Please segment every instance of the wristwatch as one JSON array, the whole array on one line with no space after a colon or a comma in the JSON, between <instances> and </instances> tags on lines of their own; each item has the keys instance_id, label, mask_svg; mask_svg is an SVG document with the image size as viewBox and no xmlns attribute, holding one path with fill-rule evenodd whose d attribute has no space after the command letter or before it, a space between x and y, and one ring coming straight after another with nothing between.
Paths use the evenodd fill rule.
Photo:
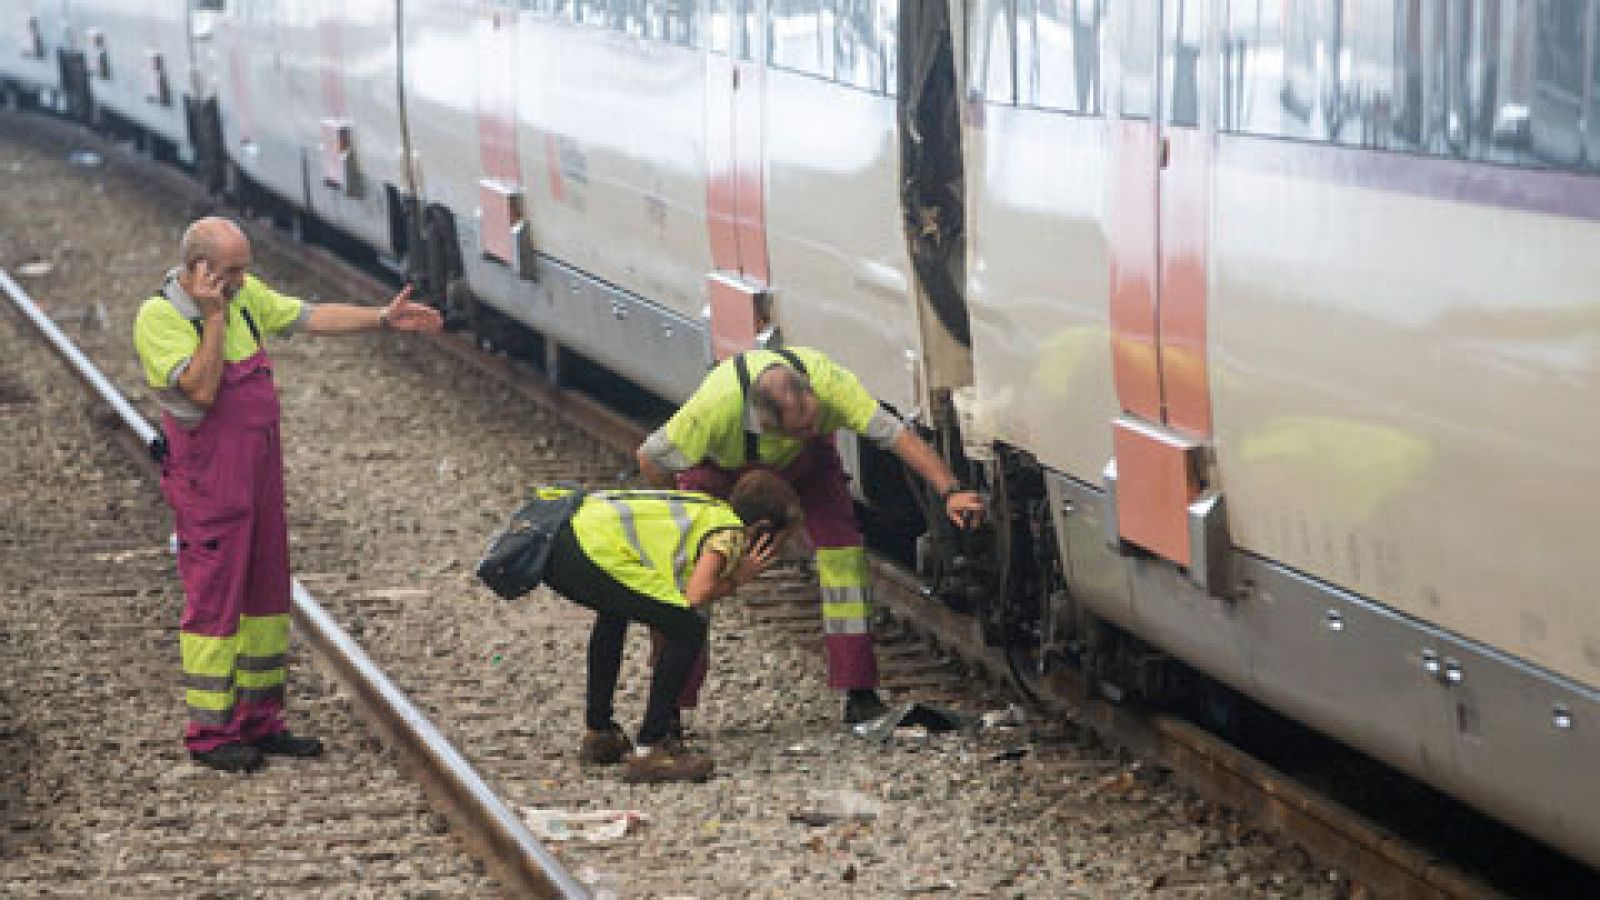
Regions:
<instances>
[{"instance_id":1,"label":"wristwatch","mask_svg":"<svg viewBox=\"0 0 1600 900\"><path fill-rule=\"evenodd\" d=\"M957 480L940 493L941 501L947 503L951 496L957 493L965 492L967 489Z\"/></svg>"}]
</instances>

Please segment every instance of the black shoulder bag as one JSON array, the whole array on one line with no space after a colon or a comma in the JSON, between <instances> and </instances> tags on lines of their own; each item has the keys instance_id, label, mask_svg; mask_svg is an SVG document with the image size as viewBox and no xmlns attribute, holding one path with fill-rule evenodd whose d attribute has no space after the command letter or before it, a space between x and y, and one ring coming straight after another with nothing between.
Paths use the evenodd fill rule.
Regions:
<instances>
[{"instance_id":1,"label":"black shoulder bag","mask_svg":"<svg viewBox=\"0 0 1600 900\"><path fill-rule=\"evenodd\" d=\"M476 570L478 577L495 593L507 600L515 599L531 591L541 583L547 569L556 533L574 516L586 494L581 488L553 498L535 496L514 512L507 526L493 536Z\"/></svg>"}]
</instances>

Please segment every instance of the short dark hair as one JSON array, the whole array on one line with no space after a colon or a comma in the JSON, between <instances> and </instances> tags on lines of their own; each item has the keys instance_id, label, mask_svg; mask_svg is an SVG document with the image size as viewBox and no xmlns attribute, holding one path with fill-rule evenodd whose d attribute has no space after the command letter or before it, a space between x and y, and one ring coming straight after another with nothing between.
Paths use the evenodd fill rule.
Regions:
<instances>
[{"instance_id":1,"label":"short dark hair","mask_svg":"<svg viewBox=\"0 0 1600 900\"><path fill-rule=\"evenodd\" d=\"M765 523L772 532L781 531L803 520L803 508L796 492L786 481L770 471L756 470L742 475L735 483L730 494L729 502L735 513L747 526Z\"/></svg>"}]
</instances>

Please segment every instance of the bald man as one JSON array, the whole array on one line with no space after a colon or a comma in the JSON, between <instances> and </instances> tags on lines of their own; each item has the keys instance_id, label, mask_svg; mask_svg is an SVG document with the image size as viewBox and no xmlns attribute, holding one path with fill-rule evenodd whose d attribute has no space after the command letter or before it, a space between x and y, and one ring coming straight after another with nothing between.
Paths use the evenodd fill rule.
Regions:
<instances>
[{"instance_id":1,"label":"bald man","mask_svg":"<svg viewBox=\"0 0 1600 900\"><path fill-rule=\"evenodd\" d=\"M436 331L442 326L437 310L409 301L409 286L381 308L339 304L312 304L279 294L249 274L252 247L240 228L224 218L204 218L189 226L180 244L181 266L168 272L158 293L144 302L135 323L135 345L147 379L161 407L166 450L162 463L161 489L174 513L178 566L185 596L180 638L188 721L184 740L193 760L223 771L250 772L264 764L266 753L311 758L323 752L320 739L290 734L283 722L290 599L290 579L277 395L264 339L298 329L315 335L379 330Z\"/></svg>"}]
</instances>

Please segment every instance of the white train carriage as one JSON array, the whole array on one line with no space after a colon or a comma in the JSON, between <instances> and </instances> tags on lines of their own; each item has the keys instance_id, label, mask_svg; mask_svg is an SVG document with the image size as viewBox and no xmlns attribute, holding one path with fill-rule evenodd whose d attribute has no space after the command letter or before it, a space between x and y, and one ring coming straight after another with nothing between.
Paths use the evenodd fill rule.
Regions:
<instances>
[{"instance_id":1,"label":"white train carriage","mask_svg":"<svg viewBox=\"0 0 1600 900\"><path fill-rule=\"evenodd\" d=\"M195 57L209 39L204 11L195 11L193 0L80 0L73 5L77 43L83 53L90 97L93 103L90 120L113 131L130 132L140 139L158 142L152 149L186 164L194 161L189 118L202 89L197 85Z\"/></svg>"},{"instance_id":2,"label":"white train carriage","mask_svg":"<svg viewBox=\"0 0 1600 900\"><path fill-rule=\"evenodd\" d=\"M400 5L392 0L354 0L333 4L304 0L227 0L215 24L215 82L221 110L220 131L230 164L230 188L241 195L261 190L297 211L355 237L386 255L404 254L408 238L403 226L405 200L413 193L407 167L400 59Z\"/></svg>"},{"instance_id":3,"label":"white train carriage","mask_svg":"<svg viewBox=\"0 0 1600 900\"><path fill-rule=\"evenodd\" d=\"M1593 2L1429 3L1401 0L1265 4L1219 0L984 0L969 8L970 307L975 373L968 443L995 442L1030 454L1044 472L1066 589L1037 620L1043 660L1062 647L1095 656L1085 610L1292 716L1381 758L1587 861L1600 865L1600 784L1590 770L1600 748L1600 565L1582 537L1600 491L1590 452L1600 428L1590 411L1599 395L1600 172L1589 154L1600 75L1592 43L1600 11Z\"/></svg>"},{"instance_id":4,"label":"white train carriage","mask_svg":"<svg viewBox=\"0 0 1600 900\"><path fill-rule=\"evenodd\" d=\"M72 68L77 48L73 40L71 6L68 0L15 0L7 4L0 20L0 98L8 107L25 103L53 110L66 108L67 97L62 88L75 83L76 70Z\"/></svg>"},{"instance_id":5,"label":"white train carriage","mask_svg":"<svg viewBox=\"0 0 1600 900\"><path fill-rule=\"evenodd\" d=\"M421 199L451 215L461 248L462 273L476 298L669 398L685 397L703 376L708 339L725 350L771 323L796 343L824 343L901 410L922 408L928 363L901 221L895 81L896 4L862 2L845 18L822 2L762 3L743 0L709 3L590 2L428 3L408 5L406 24L407 107Z\"/></svg>"}]
</instances>

